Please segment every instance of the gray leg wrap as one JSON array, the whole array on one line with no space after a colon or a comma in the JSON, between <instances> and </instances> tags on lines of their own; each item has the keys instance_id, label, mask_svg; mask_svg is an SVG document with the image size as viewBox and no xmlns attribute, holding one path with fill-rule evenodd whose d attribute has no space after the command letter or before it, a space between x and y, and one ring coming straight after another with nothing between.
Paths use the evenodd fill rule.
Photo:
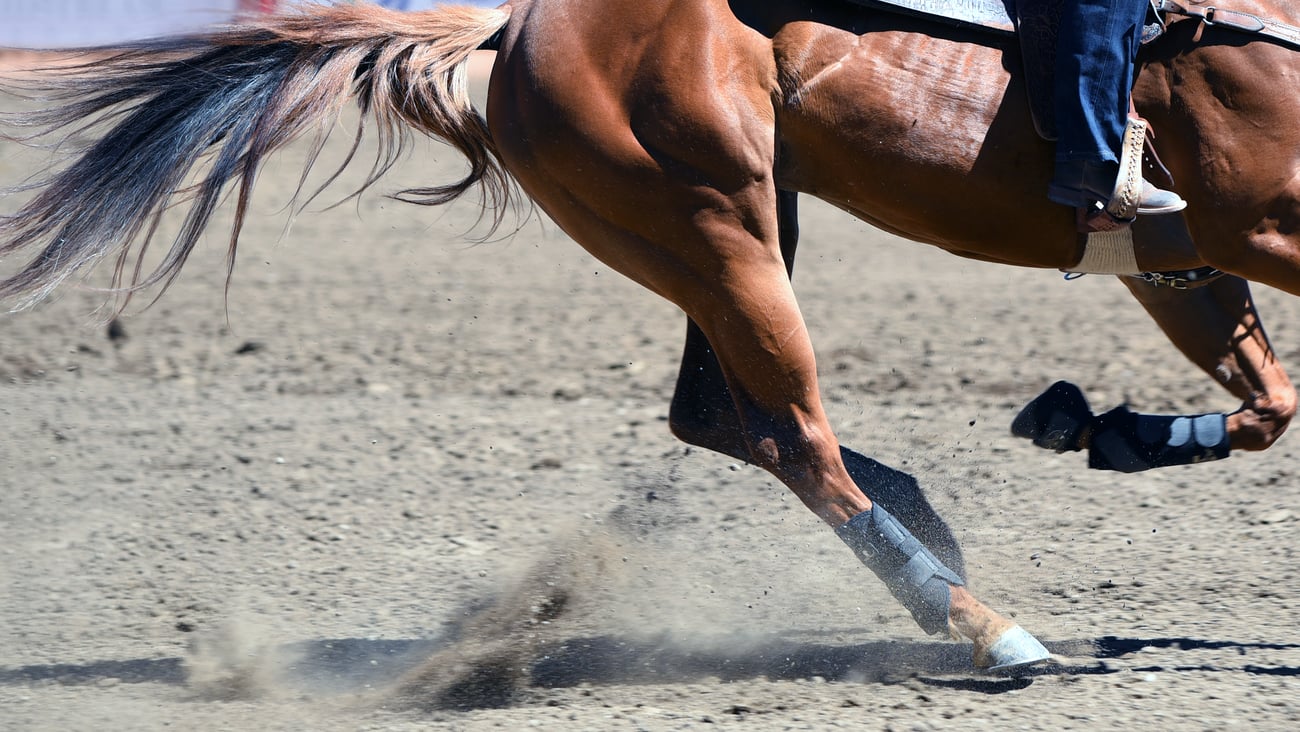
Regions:
<instances>
[{"instance_id":1,"label":"gray leg wrap","mask_svg":"<svg viewBox=\"0 0 1300 732\"><path fill-rule=\"evenodd\" d=\"M1230 450L1225 414L1208 414L1196 416L1165 416L1134 413L1122 406L1096 418L1092 426L1091 446L1089 452L1089 468L1134 472L1153 468L1206 462L1228 457Z\"/></svg>"},{"instance_id":2,"label":"gray leg wrap","mask_svg":"<svg viewBox=\"0 0 1300 732\"><path fill-rule=\"evenodd\" d=\"M927 634L943 633L947 628L950 599L949 585L964 585L960 577L941 562L927 549L896 519L877 503L873 503L872 509L857 515L837 529L837 534L855 553L861 561L883 581L894 596L900 601Z\"/></svg>"},{"instance_id":3,"label":"gray leg wrap","mask_svg":"<svg viewBox=\"0 0 1300 732\"><path fill-rule=\"evenodd\" d=\"M1085 436L1089 445L1089 467L1094 469L1136 472L1155 468L1212 461L1228 457L1230 450L1225 414L1208 414L1193 416L1166 416L1135 413L1122 406L1095 417L1079 388L1067 382L1058 382L1027 405L1012 422L1012 434L1034 440L1035 445L1060 452L1081 450Z\"/></svg>"}]
</instances>

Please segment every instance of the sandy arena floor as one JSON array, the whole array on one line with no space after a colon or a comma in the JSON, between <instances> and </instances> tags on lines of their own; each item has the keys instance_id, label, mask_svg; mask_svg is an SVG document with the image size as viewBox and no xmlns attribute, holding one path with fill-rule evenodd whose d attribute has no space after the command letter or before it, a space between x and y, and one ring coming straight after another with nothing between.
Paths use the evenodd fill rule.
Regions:
<instances>
[{"instance_id":1,"label":"sandy arena floor","mask_svg":"<svg viewBox=\"0 0 1300 732\"><path fill-rule=\"evenodd\" d=\"M0 317L0 728L16 730L419 729L817 729L1295 729L1300 723L1299 441L1293 435L1267 454L1130 476L1088 471L1081 455L1054 456L1010 437L1007 426L1020 406L1057 378L1080 383L1097 409L1127 401L1143 412L1231 411L1236 403L1180 357L1114 279L997 268L894 239L807 199L796 286L817 345L825 398L843 443L915 474L963 541L975 591L1046 641L1062 662L1019 680L971 674L965 646L923 636L878 583L794 498L763 472L674 442L665 421L685 320L678 311L598 264L552 225L533 218L503 240L467 245L474 205L427 211L372 195L327 212L315 205L287 230L282 208L300 172L301 150L289 151L267 167L226 305L222 231L213 230L178 282L156 306L123 320L115 338L95 318L96 292L72 288L34 310ZM1259 304L1282 357L1300 362L1300 300L1262 289ZM449 150L430 145L380 187L447 180L462 170ZM42 158L11 144L0 146L0 185L20 181Z\"/></svg>"}]
</instances>

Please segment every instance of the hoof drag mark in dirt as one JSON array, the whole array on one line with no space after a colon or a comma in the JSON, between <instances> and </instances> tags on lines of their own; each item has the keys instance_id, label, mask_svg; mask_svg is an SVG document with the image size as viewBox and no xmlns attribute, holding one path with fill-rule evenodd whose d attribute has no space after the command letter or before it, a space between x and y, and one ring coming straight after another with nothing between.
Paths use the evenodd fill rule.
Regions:
<instances>
[{"instance_id":1,"label":"hoof drag mark in dirt","mask_svg":"<svg viewBox=\"0 0 1300 732\"><path fill-rule=\"evenodd\" d=\"M532 669L536 660L563 645L565 636L594 614L602 596L607 594L620 547L613 534L581 533L530 569L516 587L481 609L466 611L466 619L453 629L448 645L435 652L397 684L390 696L401 705L428 710L463 710L507 707L513 704L523 689L532 684Z\"/></svg>"},{"instance_id":2,"label":"hoof drag mark in dirt","mask_svg":"<svg viewBox=\"0 0 1300 732\"><path fill-rule=\"evenodd\" d=\"M776 632L770 628L746 631L743 617L704 616L683 624L680 618L696 615L699 608L673 607L668 597L656 595L653 576L683 572L672 519L648 503L629 502L599 520L568 532L494 598L464 606L439 638L415 641L343 639L276 646L258 644L253 631L227 632L197 642L186 664L188 686L197 698L224 701L303 696L333 708L404 710L423 714L534 706L552 690L599 687L822 680L832 682L947 689L993 696L1024 689L1039 679L1112 675L1126 669L1115 661L1155 649L1190 651L1236 648L1241 653L1254 645L1180 638L1100 638L1047 642L1058 662L1028 669L1014 677L985 676L972 669L969 644L939 640L878 640L858 629ZM1144 666L1143 670L1179 670L1177 662L1168 668Z\"/></svg>"},{"instance_id":3,"label":"hoof drag mark in dirt","mask_svg":"<svg viewBox=\"0 0 1300 732\"><path fill-rule=\"evenodd\" d=\"M462 610L462 616L441 639L425 641L391 641L346 639L279 645L263 641L252 622L231 622L215 633L197 639L183 663L186 686L197 700L222 701L307 697L330 706L400 708L426 711L492 709L511 707L532 683L531 668L595 611L609 583L611 560L620 550L609 534L579 535L528 570L513 588L492 600Z\"/></svg>"}]
</instances>

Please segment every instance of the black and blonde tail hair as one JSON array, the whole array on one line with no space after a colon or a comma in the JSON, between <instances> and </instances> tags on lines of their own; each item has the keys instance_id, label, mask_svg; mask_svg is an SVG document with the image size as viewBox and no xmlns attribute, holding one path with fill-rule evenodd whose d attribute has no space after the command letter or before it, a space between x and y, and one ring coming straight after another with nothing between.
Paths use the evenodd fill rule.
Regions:
<instances>
[{"instance_id":1,"label":"black and blonde tail hair","mask_svg":"<svg viewBox=\"0 0 1300 732\"><path fill-rule=\"evenodd\" d=\"M315 135L303 178L320 153L341 109L354 98L364 112L351 153L326 184L354 157L368 121L374 120L380 151L360 191L370 186L395 164L419 132L444 140L470 161L467 176L447 185L407 189L395 197L416 204L439 205L480 186L494 230L517 193L498 159L484 120L470 102L466 67L471 53L497 35L509 20L511 9L446 6L422 12L392 11L370 3L309 4L202 35L147 41L101 50L88 61L15 83L19 94L46 103L42 110L4 115L26 142L87 136L94 140L63 169L19 188L34 194L17 213L0 218L0 258L27 253L32 259L0 283L0 300L20 307L39 301L70 276L105 258L114 257L112 287L124 304L130 293L157 285L160 294L174 281L228 187L235 192L235 216L228 247L227 282L233 269L238 240L259 166L271 152L304 135ZM179 204L188 208L183 224L161 262L145 272L144 257L163 211ZM202 165L197 181L188 182Z\"/></svg>"}]
</instances>

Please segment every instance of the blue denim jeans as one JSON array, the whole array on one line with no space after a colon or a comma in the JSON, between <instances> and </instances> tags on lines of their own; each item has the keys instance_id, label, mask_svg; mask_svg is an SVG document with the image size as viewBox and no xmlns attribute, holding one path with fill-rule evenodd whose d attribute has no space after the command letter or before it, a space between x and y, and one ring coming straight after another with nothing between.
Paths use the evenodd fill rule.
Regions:
<instances>
[{"instance_id":1,"label":"blue denim jeans","mask_svg":"<svg viewBox=\"0 0 1300 732\"><path fill-rule=\"evenodd\" d=\"M1056 145L1056 183L1072 186L1081 175L1095 175L1095 170L1111 169L1117 163L1128 112L1134 65L1149 0L1065 0L1059 31L1055 72L1057 83L1055 111L1059 138Z\"/></svg>"}]
</instances>

